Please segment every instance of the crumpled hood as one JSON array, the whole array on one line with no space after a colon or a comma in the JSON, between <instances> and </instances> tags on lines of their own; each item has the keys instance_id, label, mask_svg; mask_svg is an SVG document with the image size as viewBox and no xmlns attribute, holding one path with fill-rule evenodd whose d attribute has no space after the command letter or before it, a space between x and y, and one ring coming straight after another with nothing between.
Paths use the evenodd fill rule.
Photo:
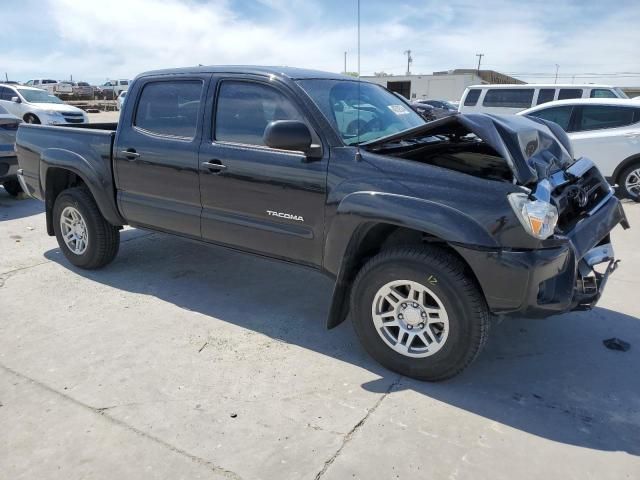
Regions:
<instances>
[{"instance_id":1,"label":"crumpled hood","mask_svg":"<svg viewBox=\"0 0 640 480\"><path fill-rule=\"evenodd\" d=\"M457 134L462 135L472 133L484 141L505 159L518 183L522 185L532 184L569 165L573 160L573 154L569 138L561 128L554 123L531 117L511 115L481 114L459 114L447 117L401 132L360 145L365 148L375 148L388 143L428 136Z\"/></svg>"}]
</instances>

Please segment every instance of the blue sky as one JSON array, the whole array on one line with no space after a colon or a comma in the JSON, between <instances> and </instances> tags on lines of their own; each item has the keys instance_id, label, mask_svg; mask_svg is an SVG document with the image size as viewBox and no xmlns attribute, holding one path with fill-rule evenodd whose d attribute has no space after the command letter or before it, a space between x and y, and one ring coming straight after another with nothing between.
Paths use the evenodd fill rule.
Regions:
<instances>
[{"instance_id":1,"label":"blue sky","mask_svg":"<svg viewBox=\"0 0 640 480\"><path fill-rule=\"evenodd\" d=\"M12 1L2 0L0 75L23 81L35 77L70 78L98 83L110 78L130 78L145 70L199 64L258 64L285 65L341 71L346 50L350 72L356 70L356 1L248 0L30 0ZM362 0L362 45L361 70L364 75L380 71L402 75L406 69L405 49L413 52L413 73L475 67L478 53L484 53L483 66L531 81L552 81L558 63L561 82L597 82L618 85L640 85L640 0L619 0L615 3L592 0L573 1L459 0L431 0L409 1Z\"/></svg>"}]
</instances>

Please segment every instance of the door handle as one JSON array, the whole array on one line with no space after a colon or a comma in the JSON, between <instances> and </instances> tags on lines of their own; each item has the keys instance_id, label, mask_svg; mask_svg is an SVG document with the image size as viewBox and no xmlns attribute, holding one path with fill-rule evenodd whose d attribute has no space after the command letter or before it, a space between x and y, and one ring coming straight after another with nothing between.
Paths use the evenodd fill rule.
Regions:
<instances>
[{"instance_id":1,"label":"door handle","mask_svg":"<svg viewBox=\"0 0 640 480\"><path fill-rule=\"evenodd\" d=\"M220 160L210 160L210 161L202 163L202 166L211 172L216 173L220 173L228 168L227 167L226 165L222 164Z\"/></svg>"},{"instance_id":2,"label":"door handle","mask_svg":"<svg viewBox=\"0 0 640 480\"><path fill-rule=\"evenodd\" d=\"M140 157L140 154L135 151L135 149L129 148L131 149L122 150L121 153L122 154L128 159L126 160L132 161Z\"/></svg>"}]
</instances>

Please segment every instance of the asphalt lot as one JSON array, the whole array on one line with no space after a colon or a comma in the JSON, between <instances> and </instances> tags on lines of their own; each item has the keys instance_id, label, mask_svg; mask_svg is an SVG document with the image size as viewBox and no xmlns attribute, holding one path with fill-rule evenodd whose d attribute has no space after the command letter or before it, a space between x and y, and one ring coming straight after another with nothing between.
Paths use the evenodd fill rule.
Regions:
<instances>
[{"instance_id":1,"label":"asphalt lot","mask_svg":"<svg viewBox=\"0 0 640 480\"><path fill-rule=\"evenodd\" d=\"M640 471L640 311L638 296L640 205L624 203L633 230L616 229L612 238L621 263L597 309L543 320L510 319L496 326L480 359L461 376L440 384L420 383L388 372L372 361L360 347L348 321L330 332L324 329L332 283L310 271L154 233L125 229L117 261L103 270L87 272L70 266L46 232L42 203L29 199L15 200L0 190L0 478L77 479L171 478L282 479L390 479L394 478L473 479L615 479L638 478ZM633 344L630 352L607 351L601 340L616 336Z\"/></svg>"}]
</instances>

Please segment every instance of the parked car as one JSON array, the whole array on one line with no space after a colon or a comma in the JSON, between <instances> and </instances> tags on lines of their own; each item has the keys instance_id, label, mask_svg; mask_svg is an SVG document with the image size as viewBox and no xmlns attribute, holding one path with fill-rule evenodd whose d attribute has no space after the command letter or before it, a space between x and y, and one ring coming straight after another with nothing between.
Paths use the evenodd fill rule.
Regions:
<instances>
[{"instance_id":1,"label":"parked car","mask_svg":"<svg viewBox=\"0 0 640 480\"><path fill-rule=\"evenodd\" d=\"M12 114L28 123L56 125L88 123L88 115L79 108L66 104L56 96L40 89L31 87L0 84L0 105Z\"/></svg>"},{"instance_id":2,"label":"parked car","mask_svg":"<svg viewBox=\"0 0 640 480\"><path fill-rule=\"evenodd\" d=\"M127 92L127 90L122 90L118 96L117 101L117 110L121 110L124 103Z\"/></svg>"},{"instance_id":3,"label":"parked car","mask_svg":"<svg viewBox=\"0 0 640 480\"><path fill-rule=\"evenodd\" d=\"M514 114L537 105L557 100L584 98L628 98L626 94L618 87L590 84L522 84L518 85L508 84L498 84L494 85L476 85L465 88L458 110L464 113L470 113L479 112L501 114Z\"/></svg>"},{"instance_id":4,"label":"parked car","mask_svg":"<svg viewBox=\"0 0 640 480\"><path fill-rule=\"evenodd\" d=\"M555 122L567 132L577 156L583 156L591 158L612 184L618 184L621 194L640 203L640 103L627 99L579 99L557 101L532 108L518 113Z\"/></svg>"},{"instance_id":5,"label":"parked car","mask_svg":"<svg viewBox=\"0 0 640 480\"><path fill-rule=\"evenodd\" d=\"M71 85L72 89L71 97L78 100L87 99L93 99L94 93L94 89L89 83L85 82L78 82L64 81L65 84Z\"/></svg>"},{"instance_id":6,"label":"parked car","mask_svg":"<svg viewBox=\"0 0 640 480\"><path fill-rule=\"evenodd\" d=\"M422 114L421 109L425 111L431 117L436 118L440 118L458 113L456 108L448 102L439 100L418 100L413 102L413 104L418 112Z\"/></svg>"},{"instance_id":7,"label":"parked car","mask_svg":"<svg viewBox=\"0 0 640 480\"><path fill-rule=\"evenodd\" d=\"M17 178L18 160L17 160L15 143L17 130L21 120L15 116L10 114L4 107L0 106L0 182L8 193L13 196L17 196L22 191Z\"/></svg>"},{"instance_id":8,"label":"parked car","mask_svg":"<svg viewBox=\"0 0 640 480\"><path fill-rule=\"evenodd\" d=\"M56 237L62 253L76 267L96 269L111 263L118 252L120 228L126 225L166 232L310 267L336 280L327 327L339 325L349 313L358 336L367 351L383 365L402 374L419 379L440 380L456 375L472 362L487 339L490 315L541 316L594 307L616 263L608 234L617 224L629 228L622 206L596 166L586 158L574 160L567 135L554 123L520 116L454 115L428 123L387 89L342 75L284 67L194 67L151 72L138 76L131 86L118 123L73 128L21 125L17 136L19 179L29 195L45 201L47 233ZM366 107L372 118L356 133L337 118L348 108ZM224 288L225 279L210 288Z\"/></svg>"},{"instance_id":9,"label":"parked car","mask_svg":"<svg viewBox=\"0 0 640 480\"><path fill-rule=\"evenodd\" d=\"M51 94L63 98L67 96L71 96L73 92L72 86L67 83L56 81L58 80L46 79L36 79L34 80L28 80L25 84L26 86L30 86L44 90L45 90Z\"/></svg>"},{"instance_id":10,"label":"parked car","mask_svg":"<svg viewBox=\"0 0 640 480\"><path fill-rule=\"evenodd\" d=\"M97 88L96 94L101 98L107 100L112 100L116 99L120 92L128 89L129 85L129 80L122 80L111 80L106 82L102 85Z\"/></svg>"}]
</instances>

